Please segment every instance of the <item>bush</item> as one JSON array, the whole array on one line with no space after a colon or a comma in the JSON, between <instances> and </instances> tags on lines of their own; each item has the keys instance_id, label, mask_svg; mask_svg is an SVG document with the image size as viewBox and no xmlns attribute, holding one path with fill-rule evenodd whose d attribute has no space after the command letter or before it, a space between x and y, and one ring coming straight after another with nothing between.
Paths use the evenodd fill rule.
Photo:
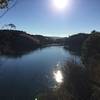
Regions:
<instances>
[{"instance_id":1,"label":"bush","mask_svg":"<svg viewBox=\"0 0 100 100\"><path fill-rule=\"evenodd\" d=\"M82 55L82 60L84 64L85 64L87 69L90 74L90 76L92 79L97 81L100 82L100 77L99 79L100 75L100 33L98 32L94 32L96 33L92 33L90 36L85 42L83 46Z\"/></svg>"},{"instance_id":2,"label":"bush","mask_svg":"<svg viewBox=\"0 0 100 100\"><path fill-rule=\"evenodd\" d=\"M73 100L89 100L91 93L90 85L87 72L83 64L79 63L78 63L74 60L71 60L67 61L67 62L64 67L64 73L63 71L64 75L64 80L63 87L67 89L65 90L69 92L67 93L71 93L69 94L75 99L70 99Z\"/></svg>"},{"instance_id":3,"label":"bush","mask_svg":"<svg viewBox=\"0 0 100 100\"><path fill-rule=\"evenodd\" d=\"M93 92L92 97L91 95L92 100L100 100L100 32L97 32L93 31L89 38L86 40L83 46L82 53L82 60L86 67L89 74L89 76L92 86Z\"/></svg>"}]
</instances>

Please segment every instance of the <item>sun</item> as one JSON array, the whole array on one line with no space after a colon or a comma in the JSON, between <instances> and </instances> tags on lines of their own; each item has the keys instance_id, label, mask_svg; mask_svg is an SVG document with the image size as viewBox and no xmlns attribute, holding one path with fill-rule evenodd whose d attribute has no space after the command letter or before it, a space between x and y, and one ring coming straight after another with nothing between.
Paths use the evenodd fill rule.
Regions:
<instances>
[{"instance_id":1,"label":"sun","mask_svg":"<svg viewBox=\"0 0 100 100\"><path fill-rule=\"evenodd\" d=\"M58 9L59 10L64 10L69 6L70 2L69 1L71 0L53 0L53 4L54 8Z\"/></svg>"}]
</instances>

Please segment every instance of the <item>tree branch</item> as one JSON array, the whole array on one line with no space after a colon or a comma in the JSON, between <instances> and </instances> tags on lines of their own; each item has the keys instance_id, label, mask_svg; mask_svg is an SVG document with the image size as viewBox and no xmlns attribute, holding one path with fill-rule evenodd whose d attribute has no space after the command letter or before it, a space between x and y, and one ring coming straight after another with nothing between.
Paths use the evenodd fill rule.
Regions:
<instances>
[{"instance_id":1,"label":"tree branch","mask_svg":"<svg viewBox=\"0 0 100 100\"><path fill-rule=\"evenodd\" d=\"M15 0L15 2L9 9L7 6L7 10L1 15L0 14L0 18L1 18L11 9L17 4L17 0Z\"/></svg>"}]
</instances>

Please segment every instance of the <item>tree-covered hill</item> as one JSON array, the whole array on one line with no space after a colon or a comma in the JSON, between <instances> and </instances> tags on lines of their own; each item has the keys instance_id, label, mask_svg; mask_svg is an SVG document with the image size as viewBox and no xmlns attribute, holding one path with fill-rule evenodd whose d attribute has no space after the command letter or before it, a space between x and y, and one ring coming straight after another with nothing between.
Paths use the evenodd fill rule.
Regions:
<instances>
[{"instance_id":1,"label":"tree-covered hill","mask_svg":"<svg viewBox=\"0 0 100 100\"><path fill-rule=\"evenodd\" d=\"M82 46L85 40L88 38L89 34L82 33L78 33L78 34L73 35L67 38L66 37L65 46L66 49L66 45L68 49L71 50L81 52Z\"/></svg>"},{"instance_id":2,"label":"tree-covered hill","mask_svg":"<svg viewBox=\"0 0 100 100\"><path fill-rule=\"evenodd\" d=\"M45 41L45 37L43 36L37 36L28 34L26 32L15 30L0 30L0 53L3 54L9 54L24 53L30 51L39 47L44 44L41 43L45 43L40 41ZM43 38L41 39L40 37L41 37Z\"/></svg>"}]
</instances>

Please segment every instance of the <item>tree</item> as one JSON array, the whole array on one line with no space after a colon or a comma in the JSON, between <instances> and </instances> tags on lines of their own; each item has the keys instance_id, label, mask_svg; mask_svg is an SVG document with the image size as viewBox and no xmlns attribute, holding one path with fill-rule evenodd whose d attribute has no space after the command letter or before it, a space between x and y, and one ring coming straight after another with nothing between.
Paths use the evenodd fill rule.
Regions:
<instances>
[{"instance_id":1,"label":"tree","mask_svg":"<svg viewBox=\"0 0 100 100\"><path fill-rule=\"evenodd\" d=\"M0 14L1 12L0 17L1 17L5 15L8 11L16 5L17 1L18 0L0 0Z\"/></svg>"},{"instance_id":2,"label":"tree","mask_svg":"<svg viewBox=\"0 0 100 100\"><path fill-rule=\"evenodd\" d=\"M83 45L82 52L82 59L84 64L87 65L91 62L91 58L92 60L95 56L96 57L100 55L100 32L96 32L92 34L86 39L86 40Z\"/></svg>"},{"instance_id":3,"label":"tree","mask_svg":"<svg viewBox=\"0 0 100 100\"><path fill-rule=\"evenodd\" d=\"M3 9L8 7L9 3L11 0L0 0L0 9Z\"/></svg>"},{"instance_id":4,"label":"tree","mask_svg":"<svg viewBox=\"0 0 100 100\"><path fill-rule=\"evenodd\" d=\"M69 49L77 52L77 51L80 52L81 52L82 45L86 39L87 39L89 35L84 33L79 33L74 35L73 35L66 39L67 44L66 42L67 46L68 44Z\"/></svg>"},{"instance_id":5,"label":"tree","mask_svg":"<svg viewBox=\"0 0 100 100\"><path fill-rule=\"evenodd\" d=\"M1 28L4 29L11 29L9 30L13 29L16 29L16 26L15 25L11 23L12 24L6 24Z\"/></svg>"},{"instance_id":6,"label":"tree","mask_svg":"<svg viewBox=\"0 0 100 100\"><path fill-rule=\"evenodd\" d=\"M82 53L82 60L86 67L90 77L90 81L91 79L94 83L99 84L100 84L100 32L96 32L92 34L91 34L87 40L85 42L83 46Z\"/></svg>"},{"instance_id":7,"label":"tree","mask_svg":"<svg viewBox=\"0 0 100 100\"><path fill-rule=\"evenodd\" d=\"M91 31L91 33L96 33L96 30L92 30L94 31Z\"/></svg>"}]
</instances>

